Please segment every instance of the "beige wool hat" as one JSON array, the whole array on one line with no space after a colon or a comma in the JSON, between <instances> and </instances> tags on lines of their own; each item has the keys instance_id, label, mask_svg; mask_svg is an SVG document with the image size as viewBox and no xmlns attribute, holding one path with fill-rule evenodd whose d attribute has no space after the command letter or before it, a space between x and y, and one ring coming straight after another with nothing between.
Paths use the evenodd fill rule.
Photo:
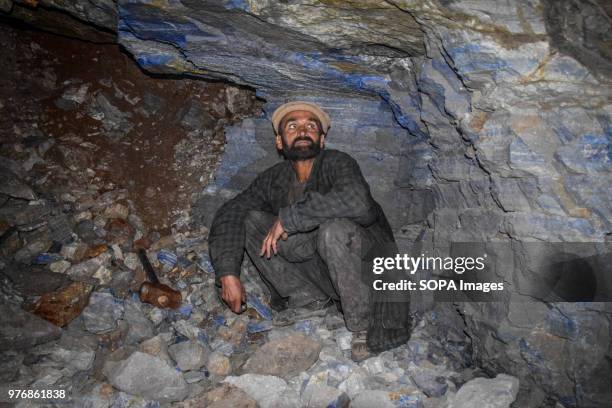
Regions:
<instances>
[{"instance_id":1,"label":"beige wool hat","mask_svg":"<svg viewBox=\"0 0 612 408\"><path fill-rule=\"evenodd\" d=\"M317 105L313 103L302 101L292 101L284 104L278 107L274 112L271 118L275 132L277 135L279 125L283 117L290 112L301 110L313 113L319 120L323 128L323 132L325 133L329 130L331 123L330 116Z\"/></svg>"}]
</instances>

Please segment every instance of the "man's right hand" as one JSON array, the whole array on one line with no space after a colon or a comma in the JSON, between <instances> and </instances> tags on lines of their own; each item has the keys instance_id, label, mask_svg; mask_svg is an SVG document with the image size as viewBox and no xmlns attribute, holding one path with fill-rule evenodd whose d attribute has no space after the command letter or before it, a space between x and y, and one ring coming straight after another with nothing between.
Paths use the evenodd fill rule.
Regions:
<instances>
[{"instance_id":1,"label":"man's right hand","mask_svg":"<svg viewBox=\"0 0 612 408\"><path fill-rule=\"evenodd\" d=\"M241 309L241 304L246 302L246 294L243 286L240 280L237 276L227 275L220 278L221 286L221 295L223 300L227 303L231 310L235 313L240 313Z\"/></svg>"}]
</instances>

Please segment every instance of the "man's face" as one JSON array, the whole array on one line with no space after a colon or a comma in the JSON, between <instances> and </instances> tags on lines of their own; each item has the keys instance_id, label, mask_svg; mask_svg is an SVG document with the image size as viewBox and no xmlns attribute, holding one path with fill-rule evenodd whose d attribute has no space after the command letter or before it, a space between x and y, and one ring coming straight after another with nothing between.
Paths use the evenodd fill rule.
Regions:
<instances>
[{"instance_id":1,"label":"man's face","mask_svg":"<svg viewBox=\"0 0 612 408\"><path fill-rule=\"evenodd\" d=\"M284 116L279 125L279 134L276 139L276 145L278 149L282 151L285 157L290 160L305 160L310 159L318 155L324 144L324 139L325 135L321 133L321 126L317 117L309 111L293 111Z\"/></svg>"}]
</instances>

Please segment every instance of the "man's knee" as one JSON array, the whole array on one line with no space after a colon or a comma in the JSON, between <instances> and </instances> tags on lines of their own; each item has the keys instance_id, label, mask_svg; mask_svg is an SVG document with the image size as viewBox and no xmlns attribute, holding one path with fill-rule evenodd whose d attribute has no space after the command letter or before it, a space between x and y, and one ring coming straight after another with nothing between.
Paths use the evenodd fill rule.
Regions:
<instances>
[{"instance_id":1,"label":"man's knee","mask_svg":"<svg viewBox=\"0 0 612 408\"><path fill-rule=\"evenodd\" d=\"M347 250L350 243L353 239L359 226L352 221L346 218L334 218L323 223L319 226L318 235L318 248L323 249L340 244L347 247Z\"/></svg>"}]
</instances>

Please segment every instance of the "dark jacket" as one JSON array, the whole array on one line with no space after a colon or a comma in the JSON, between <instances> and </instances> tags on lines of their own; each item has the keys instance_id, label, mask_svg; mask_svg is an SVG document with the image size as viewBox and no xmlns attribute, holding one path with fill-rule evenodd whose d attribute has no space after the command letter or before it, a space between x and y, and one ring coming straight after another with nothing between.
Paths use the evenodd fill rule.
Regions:
<instances>
[{"instance_id":1,"label":"dark jacket","mask_svg":"<svg viewBox=\"0 0 612 408\"><path fill-rule=\"evenodd\" d=\"M334 218L347 218L359 224L377 236L380 242L395 243L392 230L380 205L372 198L369 187L360 170L358 163L348 154L335 150L323 150L316 158L302 198L290 206L288 202L293 170L290 162L286 160L271 167L259 175L248 188L223 205L216 213L209 234L209 250L212 264L215 270L217 283L220 277L227 275L239 276L244 252L245 238L244 219L250 210L265 211L279 216L286 232L290 234L311 231L327 220ZM384 350L404 343L409 337L408 303L387 302L373 294L367 345L374 351Z\"/></svg>"},{"instance_id":2,"label":"dark jacket","mask_svg":"<svg viewBox=\"0 0 612 408\"><path fill-rule=\"evenodd\" d=\"M286 160L271 167L259 175L247 189L223 205L215 215L209 235L209 246L211 259L217 279L229 274L239 276L245 241L244 220L250 210L266 211L280 216L282 225L288 234L313 230L328 219L335 218L348 218L377 234L386 242L394 242L392 231L380 205L372 198L369 187L362 174L356 161L348 154L335 150L322 150L315 160L311 174L305 187L302 199L289 206L288 199L293 171L290 162Z\"/></svg>"}]
</instances>

